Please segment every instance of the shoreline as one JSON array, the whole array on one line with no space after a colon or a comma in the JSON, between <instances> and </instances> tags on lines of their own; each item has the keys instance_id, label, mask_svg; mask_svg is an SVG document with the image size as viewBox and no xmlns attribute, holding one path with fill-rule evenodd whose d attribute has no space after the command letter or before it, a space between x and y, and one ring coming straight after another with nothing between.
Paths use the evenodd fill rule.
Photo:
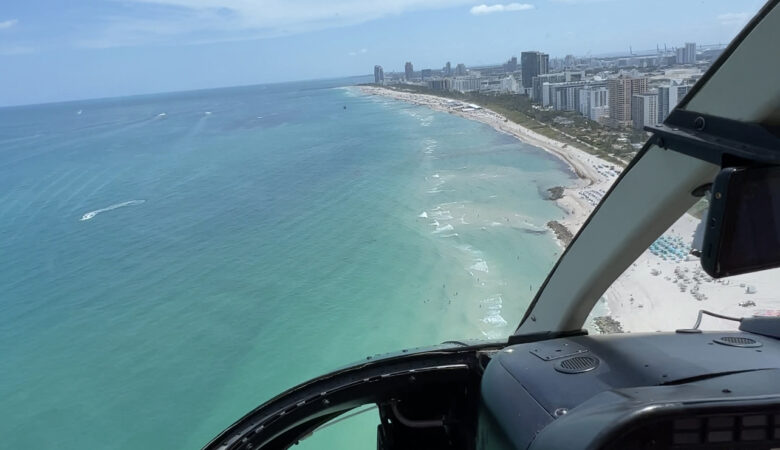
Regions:
<instances>
[{"instance_id":1,"label":"shoreline","mask_svg":"<svg viewBox=\"0 0 780 450\"><path fill-rule=\"evenodd\" d=\"M428 94L403 92L376 86L357 86L363 94L386 97L429 108L436 111L443 112L485 124L500 132L510 135L524 143L541 149L563 161L578 178L568 186L557 186L551 198L563 212L563 217L548 222L547 226L553 233L559 245L565 248L590 214L597 203L617 178L622 168L575 147L542 135L509 120L505 116L486 108L474 108L455 100Z\"/></svg>"},{"instance_id":2,"label":"shoreline","mask_svg":"<svg viewBox=\"0 0 780 450\"><path fill-rule=\"evenodd\" d=\"M688 255L696 226L700 221L687 213L681 216L651 247L644 251L606 291L598 302L603 306L592 311L586 323L591 325L594 332L619 333L670 331L681 328L688 328L695 321L698 310L705 309L725 315L743 317L755 314L780 315L780 301L766 294L773 292L780 269L771 270L715 280L703 273L698 259ZM372 86L359 86L363 94L387 97L480 122L558 157L568 165L577 177L569 186L558 186L548 189L550 202L554 200L563 213L561 218L550 220L546 225L564 249L620 174L624 169L573 146L556 141L510 121L502 115L490 110L450 99L427 94L403 92ZM706 318L704 329L732 330L738 328L736 323L718 319Z\"/></svg>"}]
</instances>

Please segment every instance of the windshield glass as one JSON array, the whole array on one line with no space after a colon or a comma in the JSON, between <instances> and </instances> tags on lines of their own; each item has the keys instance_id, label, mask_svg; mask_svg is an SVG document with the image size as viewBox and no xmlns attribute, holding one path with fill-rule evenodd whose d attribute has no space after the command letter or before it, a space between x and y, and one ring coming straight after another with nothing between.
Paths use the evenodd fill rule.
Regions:
<instances>
[{"instance_id":1,"label":"windshield glass","mask_svg":"<svg viewBox=\"0 0 780 450\"><path fill-rule=\"evenodd\" d=\"M763 3L716 0L706 7L679 2L559 1L483 4L473 1L412 1L266 2L166 0L79 2L9 2L0 11L0 300L0 433L7 448L33 448L46 444L63 449L198 448L244 413L292 386L369 355L452 340L505 338L512 333L546 276L577 231L647 138L642 127L662 121ZM616 303L637 299L645 285L674 276L672 267L610 290L599 316L621 321L625 329L666 329L637 309L618 310ZM657 248L684 250L689 229L681 227ZM325 442L349 442L349 426L327 428ZM673 301L658 300L658 318Z\"/></svg>"},{"instance_id":2,"label":"windshield glass","mask_svg":"<svg viewBox=\"0 0 780 450\"><path fill-rule=\"evenodd\" d=\"M702 217L706 217L707 201L703 200L684 214L637 259L610 287L595 306L588 319L587 328L594 333L619 333L669 331L693 328L700 309L735 318L758 316L780 316L780 303L773 291L774 282L780 274L780 270L776 269L716 279L709 276L702 268L697 250L701 250L701 232L696 233ZM738 328L739 322L704 316L699 328L705 330L733 330Z\"/></svg>"}]
</instances>

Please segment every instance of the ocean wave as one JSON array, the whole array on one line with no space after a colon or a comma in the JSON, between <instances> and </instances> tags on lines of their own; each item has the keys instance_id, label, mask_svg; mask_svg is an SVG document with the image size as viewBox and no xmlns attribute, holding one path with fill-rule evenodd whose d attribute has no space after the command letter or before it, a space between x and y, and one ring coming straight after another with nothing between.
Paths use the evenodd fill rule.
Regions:
<instances>
[{"instance_id":1,"label":"ocean wave","mask_svg":"<svg viewBox=\"0 0 780 450\"><path fill-rule=\"evenodd\" d=\"M544 227L536 225L524 219L523 224L524 226L520 228L525 232L532 234L545 234L550 230L546 226Z\"/></svg>"},{"instance_id":2,"label":"ocean wave","mask_svg":"<svg viewBox=\"0 0 780 450\"><path fill-rule=\"evenodd\" d=\"M428 218L428 215L426 211L423 211L422 213L417 216L420 218Z\"/></svg>"},{"instance_id":3,"label":"ocean wave","mask_svg":"<svg viewBox=\"0 0 780 450\"><path fill-rule=\"evenodd\" d=\"M130 206L139 205L145 203L145 200L133 200L111 205L107 207L85 213L81 218L80 221L85 221L93 219L96 216L101 213L106 212L120 208Z\"/></svg>"},{"instance_id":4,"label":"ocean wave","mask_svg":"<svg viewBox=\"0 0 780 450\"><path fill-rule=\"evenodd\" d=\"M449 210L439 210L433 212L434 217L438 220L451 220L454 218Z\"/></svg>"},{"instance_id":5,"label":"ocean wave","mask_svg":"<svg viewBox=\"0 0 780 450\"><path fill-rule=\"evenodd\" d=\"M469 267L470 269L486 273L490 272L486 261L481 259L478 259L473 265Z\"/></svg>"},{"instance_id":6,"label":"ocean wave","mask_svg":"<svg viewBox=\"0 0 780 450\"><path fill-rule=\"evenodd\" d=\"M485 324L495 328L501 328L508 324L501 314L503 300L500 294L482 300L480 303L480 308L483 312L483 317L481 321ZM490 333L490 330L482 330L483 333Z\"/></svg>"},{"instance_id":7,"label":"ocean wave","mask_svg":"<svg viewBox=\"0 0 780 450\"><path fill-rule=\"evenodd\" d=\"M437 225L435 231L432 232L435 233L442 233L448 231L453 231L454 229L453 225L448 224L440 227L437 221Z\"/></svg>"}]
</instances>

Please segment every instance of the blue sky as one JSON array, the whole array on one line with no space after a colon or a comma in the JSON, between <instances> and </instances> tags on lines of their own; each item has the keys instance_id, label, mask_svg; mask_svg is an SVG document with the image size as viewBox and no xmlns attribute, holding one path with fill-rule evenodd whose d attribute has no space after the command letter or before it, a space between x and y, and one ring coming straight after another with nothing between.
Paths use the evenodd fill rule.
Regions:
<instances>
[{"instance_id":1,"label":"blue sky","mask_svg":"<svg viewBox=\"0 0 780 450\"><path fill-rule=\"evenodd\" d=\"M761 0L534 0L504 3L458 0L9 0L0 5L0 106L204 88L368 74L377 63L387 70L402 70L405 61L411 60L417 68L439 68L447 61L472 65L501 62L525 50L542 50L554 56L600 54L632 49L650 49L660 45L678 46L687 40L699 43L727 43L763 4Z\"/></svg>"}]
</instances>

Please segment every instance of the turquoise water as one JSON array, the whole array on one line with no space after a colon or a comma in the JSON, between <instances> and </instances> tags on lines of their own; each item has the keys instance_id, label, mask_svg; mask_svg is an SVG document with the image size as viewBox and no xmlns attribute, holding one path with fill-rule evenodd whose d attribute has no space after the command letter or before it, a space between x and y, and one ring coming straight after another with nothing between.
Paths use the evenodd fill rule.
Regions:
<instances>
[{"instance_id":1,"label":"turquoise water","mask_svg":"<svg viewBox=\"0 0 780 450\"><path fill-rule=\"evenodd\" d=\"M391 100L364 96L341 80L239 88L0 109L0 399L0 435L6 448L196 449L251 408L299 382L369 355L452 339L506 336L514 329L532 295L560 251L544 224L563 213L541 195L547 187L569 183L573 174L557 159L481 124ZM311 440L311 446L348 448L336 427ZM372 443L373 428L359 435Z\"/></svg>"}]
</instances>

